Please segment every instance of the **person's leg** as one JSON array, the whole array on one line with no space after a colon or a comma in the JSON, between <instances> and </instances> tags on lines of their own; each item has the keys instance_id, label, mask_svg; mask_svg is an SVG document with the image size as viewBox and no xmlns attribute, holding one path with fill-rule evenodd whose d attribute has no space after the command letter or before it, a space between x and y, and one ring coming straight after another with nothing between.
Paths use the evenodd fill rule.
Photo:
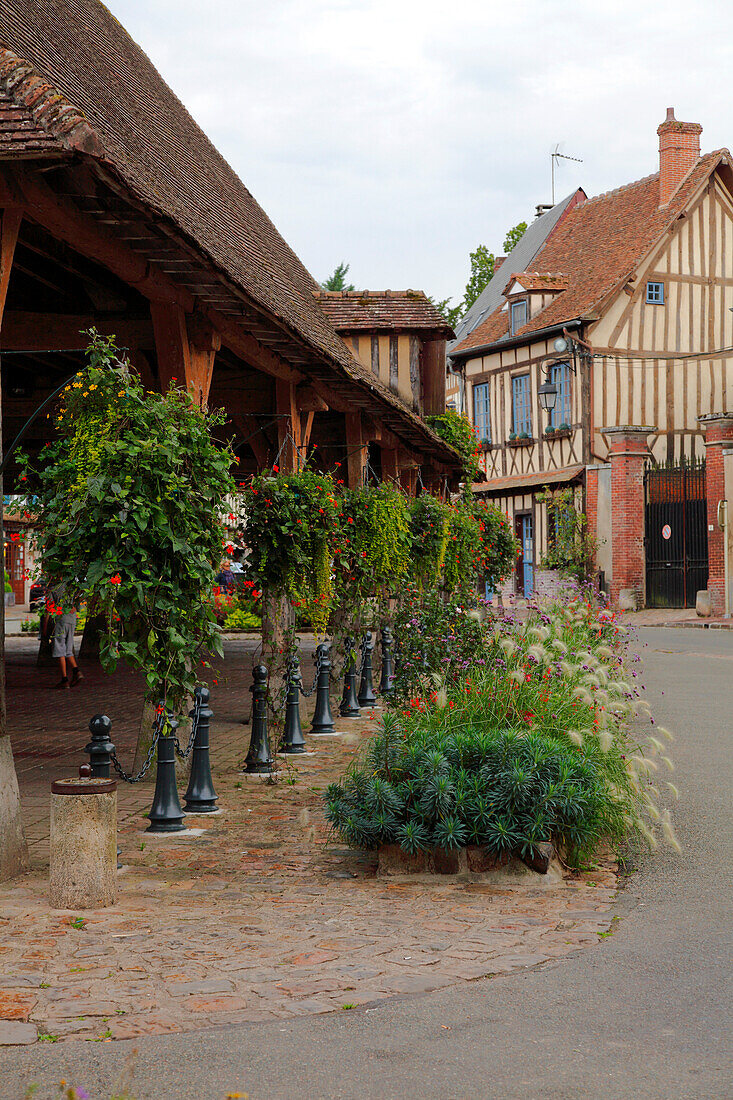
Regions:
<instances>
[{"instance_id":1,"label":"person's leg","mask_svg":"<svg viewBox=\"0 0 733 1100\"><path fill-rule=\"evenodd\" d=\"M60 673L62 678L65 679L67 678L67 674L66 659L63 655L59 659Z\"/></svg>"}]
</instances>

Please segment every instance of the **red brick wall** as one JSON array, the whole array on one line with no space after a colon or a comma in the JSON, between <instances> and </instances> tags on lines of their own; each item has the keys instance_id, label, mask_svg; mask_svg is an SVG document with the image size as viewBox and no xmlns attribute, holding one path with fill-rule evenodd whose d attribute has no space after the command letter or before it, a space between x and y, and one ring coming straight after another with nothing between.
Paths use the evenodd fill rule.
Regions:
<instances>
[{"instance_id":1,"label":"red brick wall","mask_svg":"<svg viewBox=\"0 0 733 1100\"><path fill-rule=\"evenodd\" d=\"M611 587L611 602L617 604L621 589L633 589L637 594L638 605L643 606L645 583L645 554L644 539L645 517L644 490L644 466L649 453L646 441L649 429L629 429L610 433L611 495L611 512L613 573Z\"/></svg>"},{"instance_id":2,"label":"red brick wall","mask_svg":"<svg viewBox=\"0 0 733 1100\"><path fill-rule=\"evenodd\" d=\"M720 415L703 418L703 425L705 429L708 537L708 567L709 571L708 586L711 596L714 618L723 616L725 608L724 575L724 533L718 525L717 509L719 500L725 499L725 486L723 452L723 444L733 442L733 416Z\"/></svg>"},{"instance_id":3,"label":"red brick wall","mask_svg":"<svg viewBox=\"0 0 733 1100\"><path fill-rule=\"evenodd\" d=\"M591 535L597 536L597 515L598 493L598 472L596 469L586 468L586 510L588 530Z\"/></svg>"}]
</instances>

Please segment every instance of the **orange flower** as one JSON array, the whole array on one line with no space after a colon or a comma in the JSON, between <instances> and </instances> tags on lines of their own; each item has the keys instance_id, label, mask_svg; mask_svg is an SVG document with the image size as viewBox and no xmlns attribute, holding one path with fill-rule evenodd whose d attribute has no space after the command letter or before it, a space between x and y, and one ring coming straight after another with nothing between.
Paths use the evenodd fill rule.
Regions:
<instances>
[{"instance_id":1,"label":"orange flower","mask_svg":"<svg viewBox=\"0 0 733 1100\"><path fill-rule=\"evenodd\" d=\"M118 573L110 577L109 583L113 585L119 585L121 582L121 575Z\"/></svg>"}]
</instances>

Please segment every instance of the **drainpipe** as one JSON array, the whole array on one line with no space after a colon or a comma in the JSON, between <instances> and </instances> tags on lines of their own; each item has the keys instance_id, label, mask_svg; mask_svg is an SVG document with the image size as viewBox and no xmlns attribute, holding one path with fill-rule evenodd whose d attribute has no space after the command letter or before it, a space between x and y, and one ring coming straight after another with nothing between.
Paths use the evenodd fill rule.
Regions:
<instances>
[{"instance_id":1,"label":"drainpipe","mask_svg":"<svg viewBox=\"0 0 733 1100\"><path fill-rule=\"evenodd\" d=\"M717 513L718 524L724 534L723 544L724 556L724 618L729 620L730 616L729 568L729 544L728 503L727 499L718 500Z\"/></svg>"}]
</instances>

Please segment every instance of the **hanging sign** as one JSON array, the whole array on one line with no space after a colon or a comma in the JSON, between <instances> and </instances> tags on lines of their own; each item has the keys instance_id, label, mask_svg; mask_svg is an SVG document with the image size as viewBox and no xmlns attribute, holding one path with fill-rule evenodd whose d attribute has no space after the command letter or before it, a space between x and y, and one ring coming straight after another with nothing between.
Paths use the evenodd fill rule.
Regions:
<instances>
[{"instance_id":1,"label":"hanging sign","mask_svg":"<svg viewBox=\"0 0 733 1100\"><path fill-rule=\"evenodd\" d=\"M662 536L665 540L669 540L671 537L671 528L669 524L665 524L662 529Z\"/></svg>"}]
</instances>

